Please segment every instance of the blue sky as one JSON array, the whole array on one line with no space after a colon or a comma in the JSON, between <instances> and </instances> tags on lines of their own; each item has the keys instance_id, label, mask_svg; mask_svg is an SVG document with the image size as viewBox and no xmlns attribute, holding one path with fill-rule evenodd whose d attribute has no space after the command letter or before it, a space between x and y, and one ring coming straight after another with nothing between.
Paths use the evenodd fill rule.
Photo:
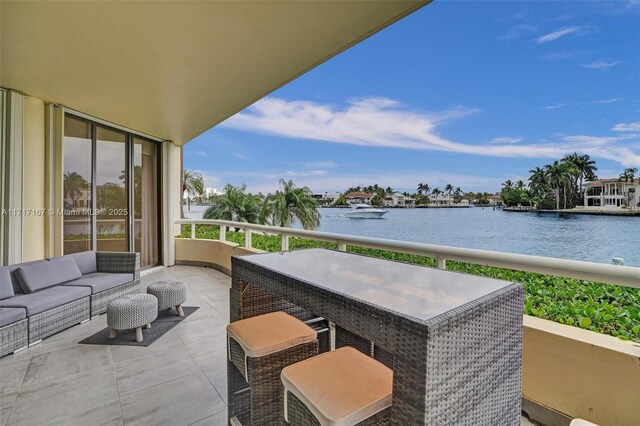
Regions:
<instances>
[{"instance_id":1,"label":"blue sky","mask_svg":"<svg viewBox=\"0 0 640 426\"><path fill-rule=\"evenodd\" d=\"M207 187L246 184L250 191L267 193L276 189L280 178L292 179L296 184L309 186L314 192L341 191L352 185L378 184L412 192L420 181L443 188L448 182L467 191L497 191L504 180L527 179L529 170L575 151L589 154L597 161L599 177L617 176L624 167L640 167L640 1L491 2L436 1L304 75L274 93L188 143L184 149L184 166L204 174Z\"/></svg>"}]
</instances>

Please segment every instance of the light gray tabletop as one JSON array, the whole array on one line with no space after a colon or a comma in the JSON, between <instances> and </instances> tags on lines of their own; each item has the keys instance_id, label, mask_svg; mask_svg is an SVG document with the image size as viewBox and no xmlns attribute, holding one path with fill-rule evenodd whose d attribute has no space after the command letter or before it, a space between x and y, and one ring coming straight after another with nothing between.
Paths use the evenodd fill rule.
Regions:
<instances>
[{"instance_id":1,"label":"light gray tabletop","mask_svg":"<svg viewBox=\"0 0 640 426\"><path fill-rule=\"evenodd\" d=\"M309 249L280 253L272 253L243 256L243 260L341 294L423 321L427 320L513 284L504 281L424 267L324 249Z\"/></svg>"}]
</instances>

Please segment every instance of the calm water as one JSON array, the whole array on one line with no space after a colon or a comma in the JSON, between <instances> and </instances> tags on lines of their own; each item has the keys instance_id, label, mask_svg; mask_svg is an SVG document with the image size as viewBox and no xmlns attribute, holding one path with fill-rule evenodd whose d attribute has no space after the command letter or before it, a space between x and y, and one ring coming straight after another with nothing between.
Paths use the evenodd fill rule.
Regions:
<instances>
[{"instance_id":1,"label":"calm water","mask_svg":"<svg viewBox=\"0 0 640 426\"><path fill-rule=\"evenodd\" d=\"M383 219L351 219L344 217L345 209L323 208L320 230L328 232L472 248L608 263L615 257L623 257L627 266L640 266L640 218L603 216L514 213L494 211L490 208L442 209L389 209ZM193 207L189 217L200 218L204 208Z\"/></svg>"}]
</instances>

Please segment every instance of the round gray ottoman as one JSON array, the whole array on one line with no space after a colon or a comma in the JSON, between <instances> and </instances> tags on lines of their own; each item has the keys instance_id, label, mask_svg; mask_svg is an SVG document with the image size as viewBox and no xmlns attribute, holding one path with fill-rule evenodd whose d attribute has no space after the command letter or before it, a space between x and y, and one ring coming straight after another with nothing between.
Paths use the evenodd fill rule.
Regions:
<instances>
[{"instance_id":1,"label":"round gray ottoman","mask_svg":"<svg viewBox=\"0 0 640 426\"><path fill-rule=\"evenodd\" d=\"M153 295L145 294L131 294L117 298L110 303L107 308L107 325L111 329L110 338L115 338L118 330L136 329L136 341L140 343L143 339L141 326L151 327L151 322L157 318L158 308L158 300Z\"/></svg>"},{"instance_id":2,"label":"round gray ottoman","mask_svg":"<svg viewBox=\"0 0 640 426\"><path fill-rule=\"evenodd\" d=\"M158 309L169 309L175 307L176 311L179 316L185 316L181 305L186 302L187 292L186 284L184 282L176 280L168 280L166 281L160 281L150 284L147 289L147 293L154 296L158 299Z\"/></svg>"}]
</instances>

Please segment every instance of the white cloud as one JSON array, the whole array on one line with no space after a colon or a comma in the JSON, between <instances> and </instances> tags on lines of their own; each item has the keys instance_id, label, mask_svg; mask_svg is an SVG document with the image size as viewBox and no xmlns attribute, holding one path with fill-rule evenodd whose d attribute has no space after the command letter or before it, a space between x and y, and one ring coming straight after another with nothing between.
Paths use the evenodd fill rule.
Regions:
<instances>
[{"instance_id":1,"label":"white cloud","mask_svg":"<svg viewBox=\"0 0 640 426\"><path fill-rule=\"evenodd\" d=\"M243 160L247 160L248 158L249 157L243 154L237 153L232 153L231 155L239 159Z\"/></svg>"},{"instance_id":2,"label":"white cloud","mask_svg":"<svg viewBox=\"0 0 640 426\"><path fill-rule=\"evenodd\" d=\"M286 174L287 176L294 177L317 176L321 176L326 174L328 172L325 170L312 170L308 171L287 171Z\"/></svg>"},{"instance_id":3,"label":"white cloud","mask_svg":"<svg viewBox=\"0 0 640 426\"><path fill-rule=\"evenodd\" d=\"M309 162L303 163L303 166L307 168L331 168L336 167L339 165L338 164L332 161L318 161L314 162Z\"/></svg>"},{"instance_id":4,"label":"white cloud","mask_svg":"<svg viewBox=\"0 0 640 426\"><path fill-rule=\"evenodd\" d=\"M437 127L478 111L472 108L458 107L439 112L422 112L408 109L396 101L382 98L372 98L353 101L342 108L308 101L288 101L276 98L266 98L221 124L225 127L251 132L299 139L356 145L375 148L396 148L429 151L435 151L495 157L559 158L568 153L577 151L603 158L613 159L623 164L640 164L639 157L627 148L624 153L618 143L629 139L621 136L603 137L579 136L565 136L548 143L522 144L472 144L453 141L439 135ZM610 144L606 149L592 144L595 140Z\"/></svg>"},{"instance_id":5,"label":"white cloud","mask_svg":"<svg viewBox=\"0 0 640 426\"><path fill-rule=\"evenodd\" d=\"M621 132L640 131L640 121L636 122L622 123L617 123L612 129L612 131Z\"/></svg>"},{"instance_id":6,"label":"white cloud","mask_svg":"<svg viewBox=\"0 0 640 426\"><path fill-rule=\"evenodd\" d=\"M547 34L537 38L535 40L538 44L542 44L550 42L571 34L576 34L581 32L584 27L578 26L569 26Z\"/></svg>"},{"instance_id":7,"label":"white cloud","mask_svg":"<svg viewBox=\"0 0 640 426\"><path fill-rule=\"evenodd\" d=\"M621 98L611 98L607 99L602 99L598 100L581 102L565 103L560 103L549 105L542 108L544 109L551 110L555 109L559 109L568 106L596 105L601 104L609 104L621 101Z\"/></svg>"},{"instance_id":8,"label":"white cloud","mask_svg":"<svg viewBox=\"0 0 640 426\"><path fill-rule=\"evenodd\" d=\"M524 139L521 137L496 137L489 142L492 144L515 144L523 141Z\"/></svg>"},{"instance_id":9,"label":"white cloud","mask_svg":"<svg viewBox=\"0 0 640 426\"><path fill-rule=\"evenodd\" d=\"M510 29L504 34L498 37L498 40L505 41L509 41L514 40L528 33L537 31L537 28L531 25L525 24L516 25Z\"/></svg>"},{"instance_id":10,"label":"white cloud","mask_svg":"<svg viewBox=\"0 0 640 426\"><path fill-rule=\"evenodd\" d=\"M542 60L554 61L565 60L586 55L591 53L591 51L583 50L570 50L568 51L561 51L548 53L542 56Z\"/></svg>"},{"instance_id":11,"label":"white cloud","mask_svg":"<svg viewBox=\"0 0 640 426\"><path fill-rule=\"evenodd\" d=\"M596 69L601 70L610 68L615 66L619 64L621 62L619 61L615 61L607 62L599 60L588 64L582 64L583 67L592 69Z\"/></svg>"},{"instance_id":12,"label":"white cloud","mask_svg":"<svg viewBox=\"0 0 640 426\"><path fill-rule=\"evenodd\" d=\"M203 151L199 150L201 151L196 151L195 154L202 157L208 157L208 154L204 151Z\"/></svg>"}]
</instances>

